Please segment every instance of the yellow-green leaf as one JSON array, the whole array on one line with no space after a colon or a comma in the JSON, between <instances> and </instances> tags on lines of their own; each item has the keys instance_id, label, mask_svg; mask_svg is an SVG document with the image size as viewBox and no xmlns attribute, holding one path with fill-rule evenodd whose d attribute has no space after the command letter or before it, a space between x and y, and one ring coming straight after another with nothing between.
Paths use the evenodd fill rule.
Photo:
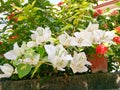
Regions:
<instances>
[{"instance_id":1,"label":"yellow-green leaf","mask_svg":"<svg viewBox=\"0 0 120 90\"><path fill-rule=\"evenodd\" d=\"M21 21L26 19L26 17L24 16L19 16L18 19L18 21Z\"/></svg>"}]
</instances>

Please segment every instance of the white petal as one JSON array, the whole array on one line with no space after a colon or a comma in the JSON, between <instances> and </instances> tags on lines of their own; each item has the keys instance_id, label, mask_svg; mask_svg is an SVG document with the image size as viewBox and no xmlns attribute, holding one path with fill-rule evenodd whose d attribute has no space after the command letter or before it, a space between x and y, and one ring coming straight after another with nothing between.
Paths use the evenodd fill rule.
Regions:
<instances>
[{"instance_id":1,"label":"white petal","mask_svg":"<svg viewBox=\"0 0 120 90\"><path fill-rule=\"evenodd\" d=\"M62 58L65 60L73 60L72 56L71 55L67 55Z\"/></svg>"},{"instance_id":2,"label":"white petal","mask_svg":"<svg viewBox=\"0 0 120 90\"><path fill-rule=\"evenodd\" d=\"M83 40L80 44L80 48L82 46L92 46L92 42L90 40L86 39L87 40Z\"/></svg>"},{"instance_id":3,"label":"white petal","mask_svg":"<svg viewBox=\"0 0 120 90\"><path fill-rule=\"evenodd\" d=\"M80 32L76 32L74 33L75 37L79 38L80 36Z\"/></svg>"},{"instance_id":4,"label":"white petal","mask_svg":"<svg viewBox=\"0 0 120 90\"><path fill-rule=\"evenodd\" d=\"M38 62L40 58L40 54L37 54L34 59L33 65L36 65Z\"/></svg>"},{"instance_id":5,"label":"white petal","mask_svg":"<svg viewBox=\"0 0 120 90\"><path fill-rule=\"evenodd\" d=\"M45 40L49 39L50 35L51 37L51 32L49 28L47 26L43 32L44 38Z\"/></svg>"},{"instance_id":6,"label":"white petal","mask_svg":"<svg viewBox=\"0 0 120 90\"><path fill-rule=\"evenodd\" d=\"M58 37L58 38L61 44L63 44L64 43L66 39L66 35L64 34L63 34Z\"/></svg>"},{"instance_id":7,"label":"white petal","mask_svg":"<svg viewBox=\"0 0 120 90\"><path fill-rule=\"evenodd\" d=\"M2 30L6 25L7 24L0 24L0 30Z\"/></svg>"},{"instance_id":8,"label":"white petal","mask_svg":"<svg viewBox=\"0 0 120 90\"><path fill-rule=\"evenodd\" d=\"M49 58L52 59L52 57L56 56L55 55L56 49L55 51L56 47L52 45L44 45L44 46Z\"/></svg>"},{"instance_id":9,"label":"white petal","mask_svg":"<svg viewBox=\"0 0 120 90\"><path fill-rule=\"evenodd\" d=\"M34 34L32 34L31 37L32 40L36 40L36 35Z\"/></svg>"},{"instance_id":10,"label":"white petal","mask_svg":"<svg viewBox=\"0 0 120 90\"><path fill-rule=\"evenodd\" d=\"M72 37L71 37L66 33L61 35L58 37L58 38L61 44L67 46L72 45L70 43L72 40L71 41Z\"/></svg>"},{"instance_id":11,"label":"white petal","mask_svg":"<svg viewBox=\"0 0 120 90\"><path fill-rule=\"evenodd\" d=\"M88 70L89 69L85 66L82 66L84 67L80 68L78 72L83 73L83 72L87 72Z\"/></svg>"},{"instance_id":12,"label":"white petal","mask_svg":"<svg viewBox=\"0 0 120 90\"><path fill-rule=\"evenodd\" d=\"M2 72L6 75L11 76L14 70L12 66L9 64L5 64L2 66L0 66Z\"/></svg>"},{"instance_id":13,"label":"white petal","mask_svg":"<svg viewBox=\"0 0 120 90\"><path fill-rule=\"evenodd\" d=\"M39 32L43 32L44 30L45 29L41 27L37 27L36 31Z\"/></svg>"},{"instance_id":14,"label":"white petal","mask_svg":"<svg viewBox=\"0 0 120 90\"><path fill-rule=\"evenodd\" d=\"M86 65L93 65L88 61L87 60L83 62L85 66Z\"/></svg>"},{"instance_id":15,"label":"white petal","mask_svg":"<svg viewBox=\"0 0 120 90\"><path fill-rule=\"evenodd\" d=\"M74 51L74 55L73 59L70 64L70 66L75 74L77 72L83 73L81 72L85 72L89 69L84 65L91 65L87 60L87 58L84 52L78 53Z\"/></svg>"},{"instance_id":16,"label":"white petal","mask_svg":"<svg viewBox=\"0 0 120 90\"><path fill-rule=\"evenodd\" d=\"M111 31L107 31L107 33L106 31L104 37L105 37L103 41L106 42L112 42L113 38L115 37L115 33Z\"/></svg>"},{"instance_id":17,"label":"white petal","mask_svg":"<svg viewBox=\"0 0 120 90\"><path fill-rule=\"evenodd\" d=\"M36 42L32 41L30 41L27 43L27 47L30 47L28 48L33 47L37 46Z\"/></svg>"},{"instance_id":18,"label":"white petal","mask_svg":"<svg viewBox=\"0 0 120 90\"><path fill-rule=\"evenodd\" d=\"M5 58L12 60L16 60L18 56L17 55L14 51L15 50L10 50L12 51L7 52L4 54Z\"/></svg>"},{"instance_id":19,"label":"white petal","mask_svg":"<svg viewBox=\"0 0 120 90\"><path fill-rule=\"evenodd\" d=\"M12 75L1 74L0 73L0 78L8 78Z\"/></svg>"},{"instance_id":20,"label":"white petal","mask_svg":"<svg viewBox=\"0 0 120 90\"><path fill-rule=\"evenodd\" d=\"M25 50L27 47L26 43L24 41L23 44L22 43L21 48Z\"/></svg>"},{"instance_id":21,"label":"white petal","mask_svg":"<svg viewBox=\"0 0 120 90\"><path fill-rule=\"evenodd\" d=\"M43 41L44 43L44 38L42 36L38 37L40 36L36 37L36 42L39 46Z\"/></svg>"},{"instance_id":22,"label":"white petal","mask_svg":"<svg viewBox=\"0 0 120 90\"><path fill-rule=\"evenodd\" d=\"M78 41L77 40L79 39L72 37L70 43L71 46L78 46Z\"/></svg>"},{"instance_id":23,"label":"white petal","mask_svg":"<svg viewBox=\"0 0 120 90\"><path fill-rule=\"evenodd\" d=\"M90 23L86 29L86 31L92 32L96 30L98 30L99 24L92 24Z\"/></svg>"},{"instance_id":24,"label":"white petal","mask_svg":"<svg viewBox=\"0 0 120 90\"><path fill-rule=\"evenodd\" d=\"M18 49L19 49L19 47L17 43L17 41L14 45L13 50Z\"/></svg>"}]
</instances>

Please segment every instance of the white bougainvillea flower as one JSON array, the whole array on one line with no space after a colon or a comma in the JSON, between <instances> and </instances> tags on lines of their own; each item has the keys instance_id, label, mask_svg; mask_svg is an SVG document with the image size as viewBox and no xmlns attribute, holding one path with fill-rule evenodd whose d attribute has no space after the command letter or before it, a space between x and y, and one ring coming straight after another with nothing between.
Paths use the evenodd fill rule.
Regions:
<instances>
[{"instance_id":1,"label":"white bougainvillea flower","mask_svg":"<svg viewBox=\"0 0 120 90\"><path fill-rule=\"evenodd\" d=\"M31 65L35 65L39 62L40 56L40 54L36 54L34 55L33 55L29 57L30 56L27 57L23 60L22 61L23 63Z\"/></svg>"},{"instance_id":2,"label":"white bougainvillea flower","mask_svg":"<svg viewBox=\"0 0 120 90\"><path fill-rule=\"evenodd\" d=\"M97 30L93 32L92 32L94 37L93 40L94 38L93 43L95 44L99 44L107 42L105 43L111 43L115 35L115 33L111 31L105 31L101 30Z\"/></svg>"},{"instance_id":3,"label":"white bougainvillea flower","mask_svg":"<svg viewBox=\"0 0 120 90\"><path fill-rule=\"evenodd\" d=\"M0 74L0 78L5 78L9 77L13 74L14 70L12 66L11 65L6 63L7 64L1 65L0 64L0 68L3 73L4 74Z\"/></svg>"},{"instance_id":4,"label":"white bougainvillea flower","mask_svg":"<svg viewBox=\"0 0 120 90\"><path fill-rule=\"evenodd\" d=\"M44 46L46 51L48 55L48 59L50 63L51 62L54 68L57 68L57 70L64 71L66 70L64 69L68 64L69 60L72 60L73 59L71 55L70 56L62 45L53 46L55 45L46 45Z\"/></svg>"},{"instance_id":5,"label":"white bougainvillea flower","mask_svg":"<svg viewBox=\"0 0 120 90\"><path fill-rule=\"evenodd\" d=\"M22 44L20 48L17 43L15 43L13 48L14 49L7 52L4 54L5 58L12 60L16 60L17 58L18 57L22 55L23 53L24 55L25 50L27 47L25 43Z\"/></svg>"},{"instance_id":6,"label":"white bougainvillea flower","mask_svg":"<svg viewBox=\"0 0 120 90\"><path fill-rule=\"evenodd\" d=\"M109 31L101 30L99 28L99 24L95 24L89 23L88 27L84 30L90 32L91 32L93 37L92 41L93 40L94 41L91 43L95 44L99 44L107 42L105 43L111 43L113 38L114 38L115 34L113 31Z\"/></svg>"},{"instance_id":7,"label":"white bougainvillea flower","mask_svg":"<svg viewBox=\"0 0 120 90\"><path fill-rule=\"evenodd\" d=\"M91 65L91 63L87 61L87 58L84 52L79 53L75 52L74 51L74 55L73 60L71 60L70 66L72 69L74 73L79 72L80 73L88 71L88 68L84 65Z\"/></svg>"},{"instance_id":8,"label":"white bougainvillea flower","mask_svg":"<svg viewBox=\"0 0 120 90\"><path fill-rule=\"evenodd\" d=\"M28 42L27 43L27 47L31 48L32 47L37 47L38 46L36 42L34 41L30 41Z\"/></svg>"},{"instance_id":9,"label":"white bougainvillea flower","mask_svg":"<svg viewBox=\"0 0 120 90\"><path fill-rule=\"evenodd\" d=\"M49 28L47 26L45 29L41 27L39 27L35 30L37 31L30 31L34 34L31 35L31 39L37 43L39 45L44 42L48 41L51 35L51 32Z\"/></svg>"},{"instance_id":10,"label":"white bougainvillea flower","mask_svg":"<svg viewBox=\"0 0 120 90\"><path fill-rule=\"evenodd\" d=\"M85 30L85 31L92 32L96 30L98 30L99 26L99 24L93 24L90 22L88 26Z\"/></svg>"},{"instance_id":11,"label":"white bougainvillea flower","mask_svg":"<svg viewBox=\"0 0 120 90\"><path fill-rule=\"evenodd\" d=\"M65 31L65 34L61 34L58 38L61 44L65 46L68 46L72 44L70 43L72 38L73 37L70 37Z\"/></svg>"},{"instance_id":12,"label":"white bougainvillea flower","mask_svg":"<svg viewBox=\"0 0 120 90\"><path fill-rule=\"evenodd\" d=\"M109 31L105 32L105 33L103 37L105 37L101 40L102 42L111 43L113 42L113 38L115 37L115 33L112 31Z\"/></svg>"},{"instance_id":13,"label":"white bougainvillea flower","mask_svg":"<svg viewBox=\"0 0 120 90\"><path fill-rule=\"evenodd\" d=\"M92 33L87 31L83 31L79 32L75 32L74 34L76 39L75 39L71 41L72 43L73 44L74 44L79 47L86 46L92 46L92 42L93 38Z\"/></svg>"},{"instance_id":14,"label":"white bougainvillea flower","mask_svg":"<svg viewBox=\"0 0 120 90\"><path fill-rule=\"evenodd\" d=\"M32 65L36 65L39 61L40 57L40 54L36 53L34 49L32 48L30 48L26 50L23 57L16 61L19 61L17 62L18 64L23 63Z\"/></svg>"},{"instance_id":15,"label":"white bougainvillea flower","mask_svg":"<svg viewBox=\"0 0 120 90\"><path fill-rule=\"evenodd\" d=\"M93 36L93 43L95 44L99 44L103 41L100 41L105 37L103 37L105 33L106 32L101 30L97 30L92 32Z\"/></svg>"}]
</instances>

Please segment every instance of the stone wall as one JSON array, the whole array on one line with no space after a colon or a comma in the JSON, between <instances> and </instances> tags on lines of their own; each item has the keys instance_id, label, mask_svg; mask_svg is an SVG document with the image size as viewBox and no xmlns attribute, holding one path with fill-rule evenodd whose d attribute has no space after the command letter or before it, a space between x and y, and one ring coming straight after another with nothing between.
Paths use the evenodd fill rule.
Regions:
<instances>
[{"instance_id":1,"label":"stone wall","mask_svg":"<svg viewBox=\"0 0 120 90\"><path fill-rule=\"evenodd\" d=\"M119 90L120 88L120 73L98 73L94 74L78 75L66 77L51 78L49 79L32 80L28 80L12 81L4 81L0 82L0 90Z\"/></svg>"}]
</instances>

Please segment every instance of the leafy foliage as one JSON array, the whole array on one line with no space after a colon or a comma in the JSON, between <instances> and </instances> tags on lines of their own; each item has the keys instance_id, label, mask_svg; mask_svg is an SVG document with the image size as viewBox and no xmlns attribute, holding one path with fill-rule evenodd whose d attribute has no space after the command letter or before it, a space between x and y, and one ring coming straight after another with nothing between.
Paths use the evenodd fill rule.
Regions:
<instances>
[{"instance_id":1,"label":"leafy foliage","mask_svg":"<svg viewBox=\"0 0 120 90\"><path fill-rule=\"evenodd\" d=\"M120 25L120 10L118 10L116 15L109 14L105 14L99 15L95 18L93 16L95 10L93 8L93 3L97 3L97 0L63 0L63 3L59 5L53 5L47 0L29 0L27 4L22 4L21 0L7 0L9 1L5 2L2 0L0 0L0 12L4 12L6 16L5 21L7 22L5 27L2 30L0 34L0 65L4 64L5 63L13 63L12 61L6 60L3 54L8 51L12 49L13 49L13 45L16 41L21 46L23 42L27 42L31 40L31 36L32 32L30 31L34 31L39 26L46 28L44 27L49 27L52 33L52 41L57 45L59 42L56 38L64 32L67 32L70 36L74 36L74 32L79 32L86 28L90 22L94 23L98 23L100 25L100 29L110 31L114 30L114 28ZM70 68L69 67L65 68L66 72L65 73L61 72L58 72L56 69L54 70L50 63L45 63L47 53L45 51L44 46L44 42L42 46L38 45L38 47L36 48L31 48L36 52L31 54L35 54L37 53L41 56L40 57L38 64L35 66L27 64L20 64L17 66L18 76L21 79L25 77L26 78L30 77L33 78L40 78L40 76L51 76L54 74L59 75L57 74L62 75L66 74L73 75ZM108 67L109 71L115 70L117 71L120 65L116 65L115 66L116 61L119 64L120 62L120 53L119 55L120 46L117 44L115 44L109 47L109 53L106 55L109 60L108 61ZM97 45L90 47L72 47L64 48L67 49L68 53L72 53L72 56L74 50L77 52L85 51L86 54L95 53L95 48ZM116 33L116 35L120 36L120 33ZM50 44L51 42L48 41L47 44ZM19 58L18 57L17 60L13 62L15 63ZM10 78L14 78L14 74L13 76Z\"/></svg>"}]
</instances>

